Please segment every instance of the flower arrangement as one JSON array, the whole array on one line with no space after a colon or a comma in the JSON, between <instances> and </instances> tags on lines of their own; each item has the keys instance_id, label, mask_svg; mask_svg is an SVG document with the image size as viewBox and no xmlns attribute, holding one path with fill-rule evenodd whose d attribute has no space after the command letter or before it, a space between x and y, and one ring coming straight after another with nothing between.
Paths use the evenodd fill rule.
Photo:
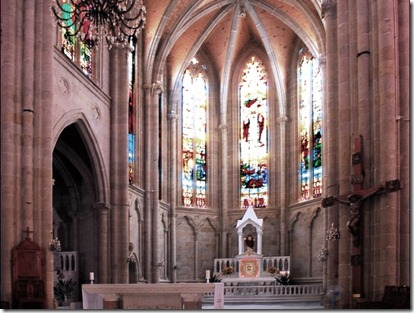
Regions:
<instances>
[{"instance_id":1,"label":"flower arrangement","mask_svg":"<svg viewBox=\"0 0 414 313\"><path fill-rule=\"evenodd\" d=\"M232 266L228 266L223 269L223 273L228 275L233 273L234 272L234 268Z\"/></svg>"},{"instance_id":2,"label":"flower arrangement","mask_svg":"<svg viewBox=\"0 0 414 313\"><path fill-rule=\"evenodd\" d=\"M59 251L57 252L61 251L61 244L57 236L56 238L51 240L49 244L49 250L52 251Z\"/></svg>"},{"instance_id":3,"label":"flower arrangement","mask_svg":"<svg viewBox=\"0 0 414 313\"><path fill-rule=\"evenodd\" d=\"M272 266L271 266L266 270L271 274L276 274L274 273L279 272L276 267Z\"/></svg>"}]
</instances>

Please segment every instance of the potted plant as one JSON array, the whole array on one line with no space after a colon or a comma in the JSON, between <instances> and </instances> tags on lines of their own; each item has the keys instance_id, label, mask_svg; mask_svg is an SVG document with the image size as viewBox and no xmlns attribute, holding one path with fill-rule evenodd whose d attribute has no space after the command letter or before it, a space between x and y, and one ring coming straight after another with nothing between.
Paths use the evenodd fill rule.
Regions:
<instances>
[{"instance_id":1,"label":"potted plant","mask_svg":"<svg viewBox=\"0 0 414 313\"><path fill-rule=\"evenodd\" d=\"M277 276L274 277L279 285L289 285L291 284L291 280L290 275L289 273L283 273L285 274L281 274Z\"/></svg>"},{"instance_id":2,"label":"potted plant","mask_svg":"<svg viewBox=\"0 0 414 313\"><path fill-rule=\"evenodd\" d=\"M69 306L69 302L71 299L77 283L75 282L70 278L70 279L66 280L62 279L58 279L54 287L54 297L57 302L59 306Z\"/></svg>"},{"instance_id":3,"label":"potted plant","mask_svg":"<svg viewBox=\"0 0 414 313\"><path fill-rule=\"evenodd\" d=\"M219 274L213 274L211 278L210 277L209 282L213 283L214 282L221 282L221 279Z\"/></svg>"}]
</instances>

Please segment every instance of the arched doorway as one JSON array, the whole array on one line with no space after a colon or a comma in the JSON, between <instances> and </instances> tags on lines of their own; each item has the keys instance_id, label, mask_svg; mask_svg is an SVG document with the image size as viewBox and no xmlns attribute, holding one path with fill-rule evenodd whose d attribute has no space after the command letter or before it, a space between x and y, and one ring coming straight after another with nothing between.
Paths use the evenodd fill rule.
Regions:
<instances>
[{"instance_id":1,"label":"arched doorway","mask_svg":"<svg viewBox=\"0 0 414 313\"><path fill-rule=\"evenodd\" d=\"M55 273L54 280L60 279L67 280L71 278L78 283L72 301L80 301L80 288L83 283L89 283L89 272L96 272L98 260L97 214L94 205L98 200L98 181L91 151L95 151L87 143L80 124L75 123L66 127L59 136L53 154L53 177L54 181L53 192L53 236L59 238L62 249L61 253L55 251L54 266ZM71 260L66 263L66 259Z\"/></svg>"}]
</instances>

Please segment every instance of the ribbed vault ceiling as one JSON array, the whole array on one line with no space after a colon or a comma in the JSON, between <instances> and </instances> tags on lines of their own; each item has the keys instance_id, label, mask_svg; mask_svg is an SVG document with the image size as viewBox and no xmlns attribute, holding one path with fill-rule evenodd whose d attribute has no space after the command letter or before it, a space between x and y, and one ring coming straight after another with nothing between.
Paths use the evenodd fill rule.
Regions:
<instances>
[{"instance_id":1,"label":"ribbed vault ceiling","mask_svg":"<svg viewBox=\"0 0 414 313\"><path fill-rule=\"evenodd\" d=\"M145 38L147 84L163 78L159 76L160 69L167 65L172 85L188 64L192 57L201 49L207 53L215 68L221 84L225 86L228 81L233 66L238 57L248 46L253 45L260 47L267 55L276 84L284 84L285 75L294 48L301 41L314 56L318 57L324 54L323 37L324 32L320 10L320 0L178 0L168 1L162 0L144 1L147 8L147 21Z\"/></svg>"}]
</instances>

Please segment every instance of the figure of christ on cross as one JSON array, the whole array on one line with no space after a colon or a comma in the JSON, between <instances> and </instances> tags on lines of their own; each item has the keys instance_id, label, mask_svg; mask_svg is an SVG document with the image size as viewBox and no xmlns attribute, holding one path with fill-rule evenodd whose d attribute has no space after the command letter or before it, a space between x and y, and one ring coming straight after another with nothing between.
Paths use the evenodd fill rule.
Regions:
<instances>
[{"instance_id":1,"label":"figure of christ on cross","mask_svg":"<svg viewBox=\"0 0 414 313\"><path fill-rule=\"evenodd\" d=\"M347 227L353 237L353 243L356 248L360 245L361 229L361 210L363 206L365 200L383 192L385 188L383 185L378 185L362 191L358 193L349 193L336 197L331 196L327 197L322 200L322 207L325 208L333 205L337 203L343 204L348 206L350 210L350 218L347 223Z\"/></svg>"},{"instance_id":2,"label":"figure of christ on cross","mask_svg":"<svg viewBox=\"0 0 414 313\"><path fill-rule=\"evenodd\" d=\"M329 207L337 203L343 204L349 206L350 212L350 219L347 223L347 227L354 238L354 246L358 247L360 243L361 229L360 231L361 210L365 201L366 200L380 194L398 191L400 188L399 184L399 180L392 180L354 193L350 192L340 196L336 197L331 196L323 198L322 203L323 208Z\"/></svg>"},{"instance_id":3,"label":"figure of christ on cross","mask_svg":"<svg viewBox=\"0 0 414 313\"><path fill-rule=\"evenodd\" d=\"M399 180L393 180L379 184L367 189L364 189L363 147L362 140L362 136L354 139L354 152L352 156L353 175L351 177L351 183L353 186L353 191L336 197L332 196L326 197L322 199L321 207L326 208L332 206L337 203L347 205L350 210L350 218L346 225L353 238L353 247L351 253L351 264L353 268L352 273L352 294L363 296L363 272L362 265L363 245L362 241L363 235L363 221L361 213L365 201L378 195L386 193L393 192L400 190Z\"/></svg>"}]
</instances>

